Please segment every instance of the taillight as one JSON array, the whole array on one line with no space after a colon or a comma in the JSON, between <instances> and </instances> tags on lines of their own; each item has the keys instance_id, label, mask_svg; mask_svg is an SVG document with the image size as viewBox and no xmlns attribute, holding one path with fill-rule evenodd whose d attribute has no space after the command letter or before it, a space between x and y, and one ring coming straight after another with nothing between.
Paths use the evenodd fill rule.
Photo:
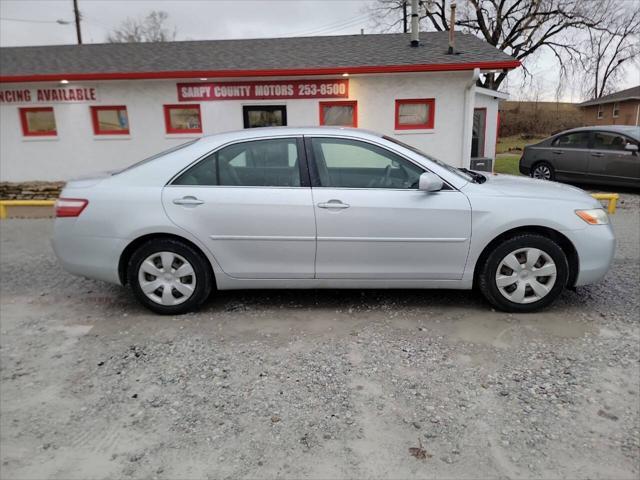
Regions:
<instances>
[{"instance_id":1,"label":"taillight","mask_svg":"<svg viewBox=\"0 0 640 480\"><path fill-rule=\"evenodd\" d=\"M75 217L79 216L89 203L87 199L83 199L59 198L55 204L55 211L56 217Z\"/></svg>"}]
</instances>

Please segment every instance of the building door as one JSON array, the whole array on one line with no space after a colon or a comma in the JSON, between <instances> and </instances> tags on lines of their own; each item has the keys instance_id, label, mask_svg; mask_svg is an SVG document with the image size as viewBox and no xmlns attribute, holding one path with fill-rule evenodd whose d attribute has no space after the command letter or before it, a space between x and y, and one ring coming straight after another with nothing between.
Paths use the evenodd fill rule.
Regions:
<instances>
[{"instance_id":1,"label":"building door","mask_svg":"<svg viewBox=\"0 0 640 480\"><path fill-rule=\"evenodd\" d=\"M471 158L484 157L486 126L486 116L487 108L474 108L473 123L472 137Z\"/></svg>"},{"instance_id":2,"label":"building door","mask_svg":"<svg viewBox=\"0 0 640 480\"><path fill-rule=\"evenodd\" d=\"M471 233L471 211L468 199L459 191L448 189L435 193L428 193L418 190L418 180L424 169L410 161L376 145L354 139L323 137L305 137L308 152L312 154L313 170L316 183L312 189L317 228L316 278L387 279L461 279L466 261Z\"/></svg>"},{"instance_id":3,"label":"building door","mask_svg":"<svg viewBox=\"0 0 640 480\"><path fill-rule=\"evenodd\" d=\"M243 106L243 114L244 128L270 127L281 126L287 126L287 121L286 106L282 105L257 105L253 106Z\"/></svg>"}]
</instances>

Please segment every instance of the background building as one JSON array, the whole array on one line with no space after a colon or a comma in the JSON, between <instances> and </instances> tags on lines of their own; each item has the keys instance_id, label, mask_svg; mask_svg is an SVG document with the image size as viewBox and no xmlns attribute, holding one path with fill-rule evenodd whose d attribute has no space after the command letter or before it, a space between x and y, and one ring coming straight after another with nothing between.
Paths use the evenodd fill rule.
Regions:
<instances>
[{"instance_id":1,"label":"background building","mask_svg":"<svg viewBox=\"0 0 640 480\"><path fill-rule=\"evenodd\" d=\"M640 85L637 86L595 99L584 102L578 105L583 111L585 125L640 125Z\"/></svg>"},{"instance_id":2,"label":"background building","mask_svg":"<svg viewBox=\"0 0 640 480\"><path fill-rule=\"evenodd\" d=\"M266 39L1 48L0 113L1 176L3 181L64 180L98 171L117 169L192 138L224 131L270 125L310 126L319 125L341 125L371 129L400 139L455 166L469 166L471 157L494 157L498 115L498 101L507 95L475 86L479 73L516 68L520 62L471 35L457 34L456 53L448 54L448 32L422 33L420 47L410 47L409 34L392 34Z\"/></svg>"}]
</instances>

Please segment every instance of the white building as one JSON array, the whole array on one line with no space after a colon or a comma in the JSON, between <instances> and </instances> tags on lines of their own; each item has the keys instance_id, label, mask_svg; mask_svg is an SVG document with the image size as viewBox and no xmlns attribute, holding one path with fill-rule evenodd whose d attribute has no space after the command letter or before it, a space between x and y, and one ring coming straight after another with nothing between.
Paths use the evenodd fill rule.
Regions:
<instances>
[{"instance_id":1,"label":"white building","mask_svg":"<svg viewBox=\"0 0 640 480\"><path fill-rule=\"evenodd\" d=\"M0 75L0 176L3 181L64 180L98 171L117 169L189 139L218 132L265 125L311 126L321 124L356 126L396 137L455 166L469 166L472 157L494 157L498 119L498 102L505 94L476 87L478 73L516 68L518 61L471 35L457 34L456 53L447 54L447 32L421 34L421 46L412 48L407 34L355 35L347 36L130 44L103 44L2 48Z\"/></svg>"}]
</instances>

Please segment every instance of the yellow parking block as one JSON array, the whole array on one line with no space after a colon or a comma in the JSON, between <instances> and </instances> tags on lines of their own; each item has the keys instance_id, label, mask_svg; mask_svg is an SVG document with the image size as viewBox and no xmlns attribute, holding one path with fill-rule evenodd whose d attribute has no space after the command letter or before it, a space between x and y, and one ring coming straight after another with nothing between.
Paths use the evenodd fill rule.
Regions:
<instances>
[{"instance_id":1,"label":"yellow parking block","mask_svg":"<svg viewBox=\"0 0 640 480\"><path fill-rule=\"evenodd\" d=\"M7 208L14 207L51 207L55 204L55 200L0 200L0 219L4 219L7 218Z\"/></svg>"},{"instance_id":2,"label":"yellow parking block","mask_svg":"<svg viewBox=\"0 0 640 480\"><path fill-rule=\"evenodd\" d=\"M597 200L608 200L608 214L615 214L616 211L617 201L619 199L619 195L616 193L595 193L590 195Z\"/></svg>"}]
</instances>

